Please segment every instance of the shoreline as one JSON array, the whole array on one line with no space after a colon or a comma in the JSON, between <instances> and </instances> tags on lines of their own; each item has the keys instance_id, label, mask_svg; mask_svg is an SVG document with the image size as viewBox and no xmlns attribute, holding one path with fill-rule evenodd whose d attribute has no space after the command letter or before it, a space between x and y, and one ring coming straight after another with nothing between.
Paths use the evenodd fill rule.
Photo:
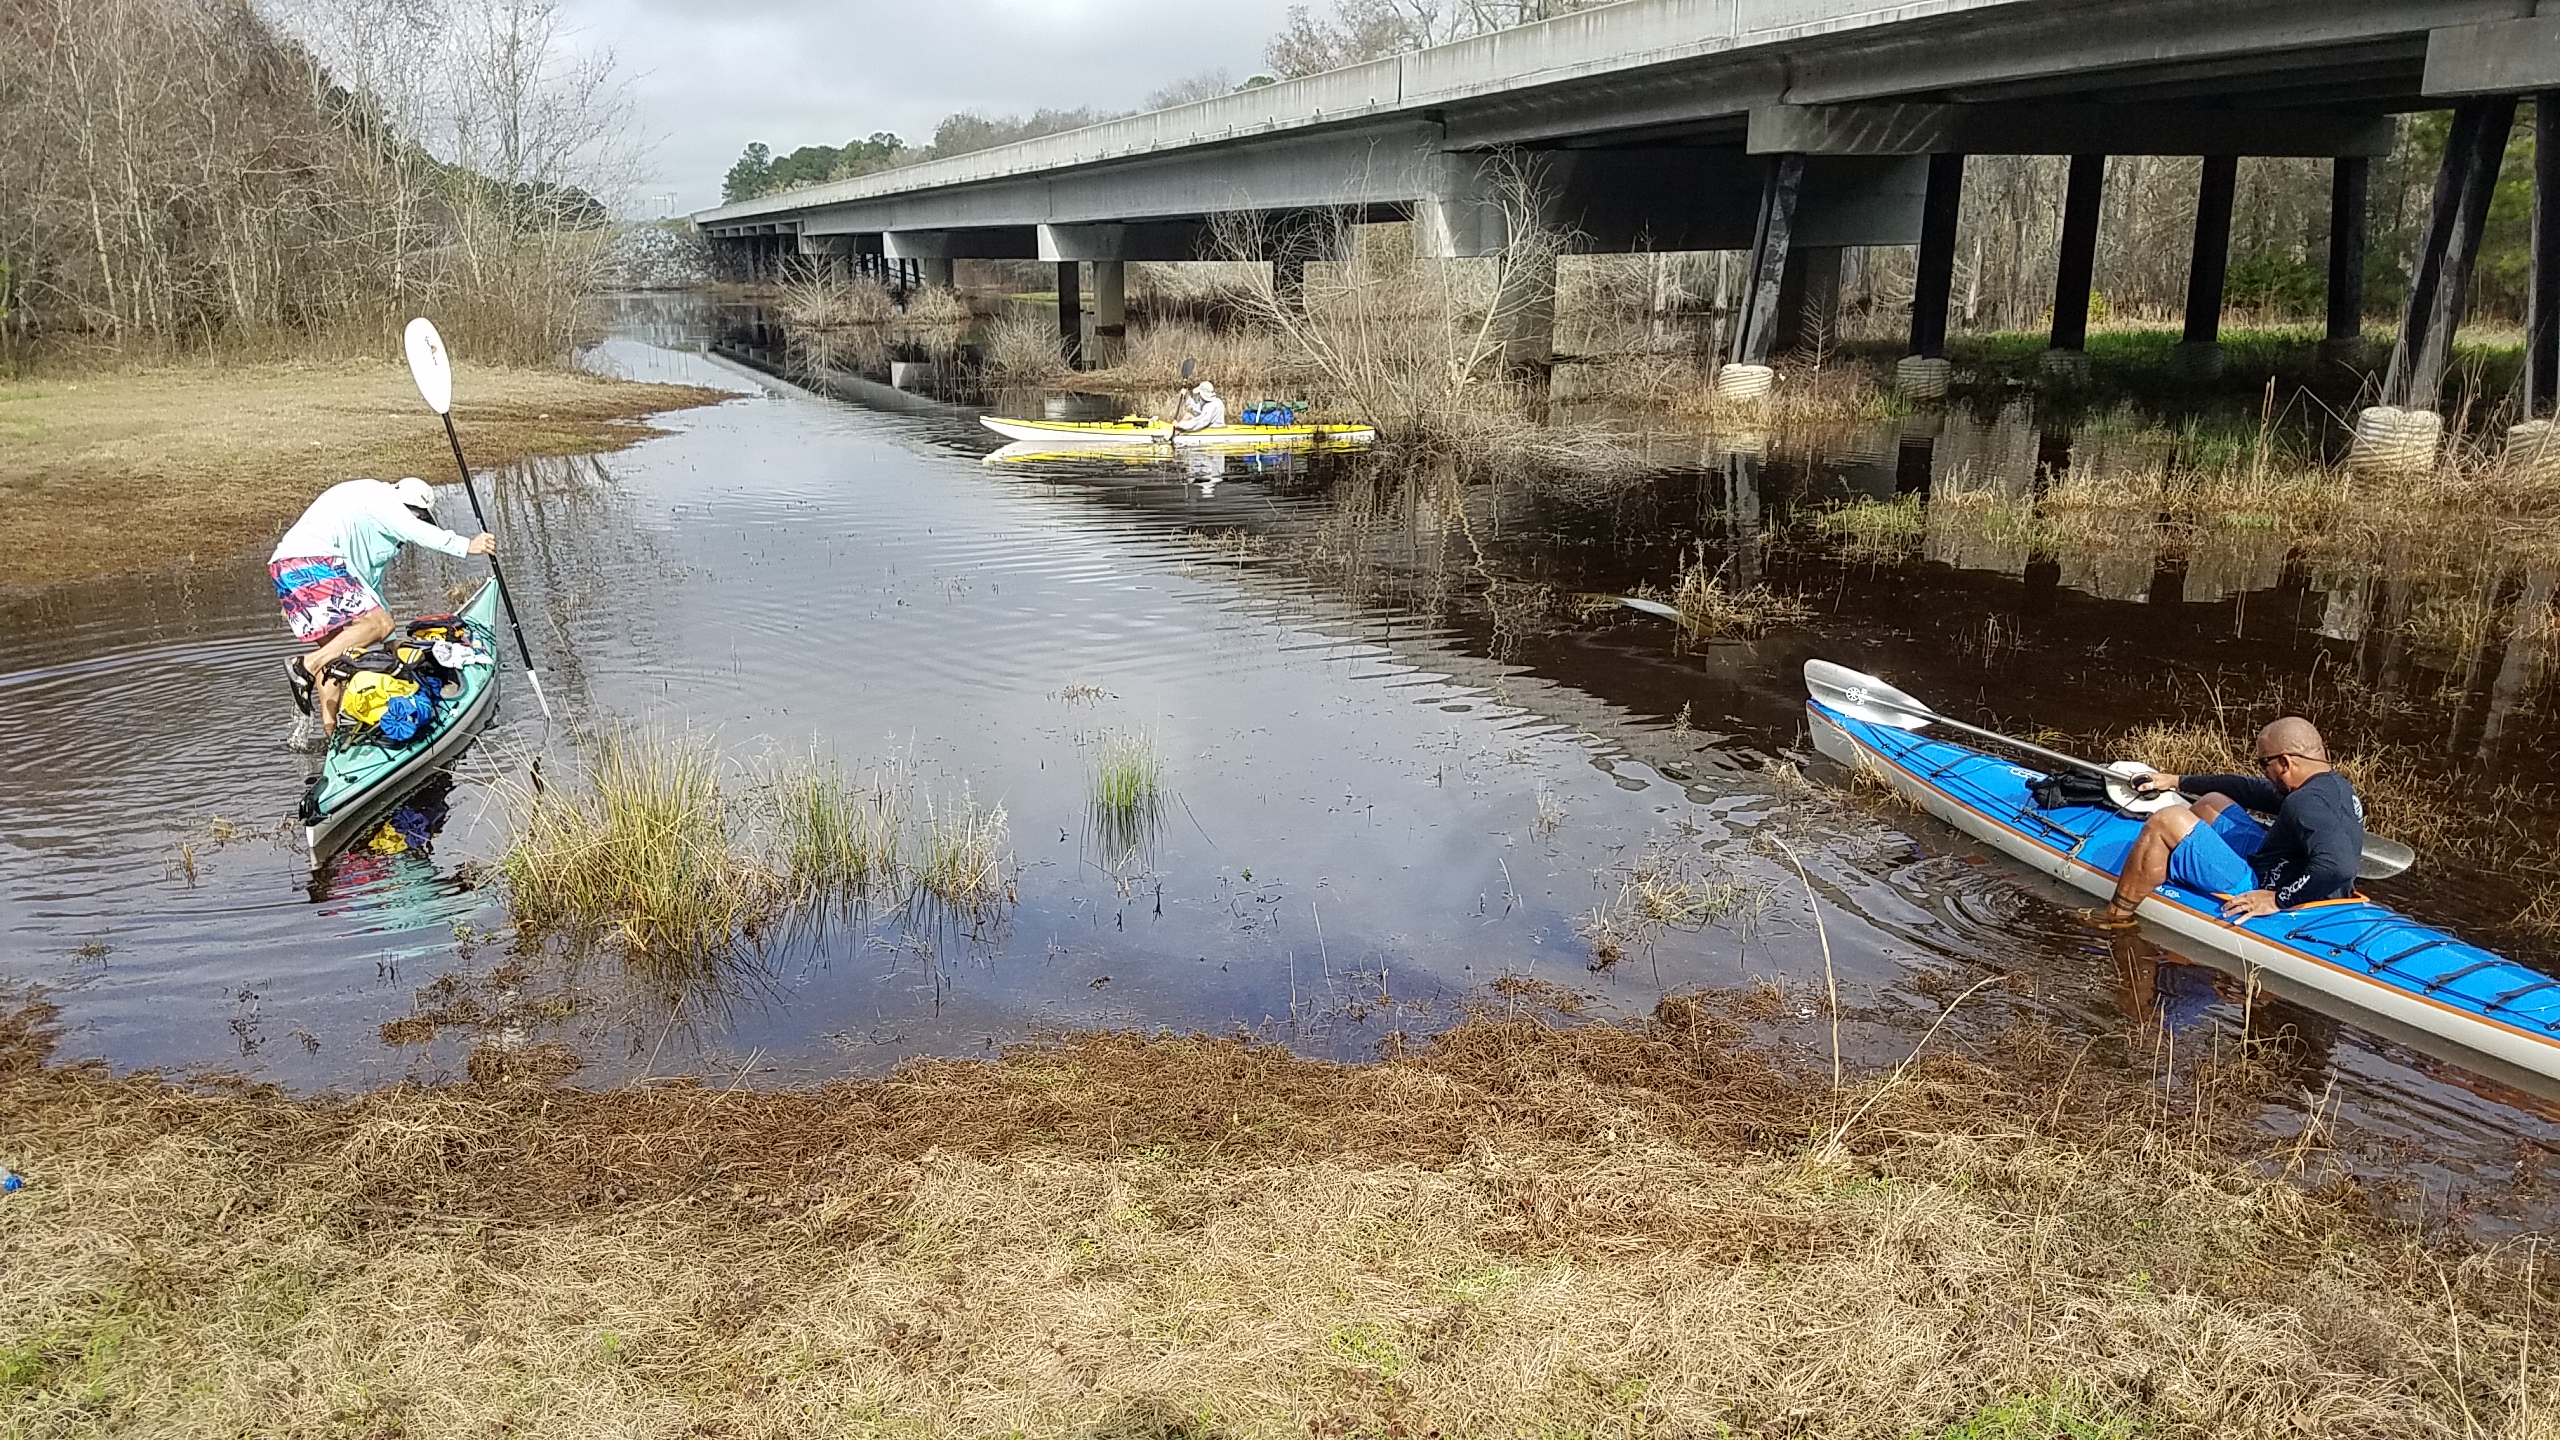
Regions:
<instances>
[{"instance_id":1,"label":"shoreline","mask_svg":"<svg viewBox=\"0 0 2560 1440\"><path fill-rule=\"evenodd\" d=\"M328 1414L355 1433L815 1433L1184 1435L1601 1434L2042 1435L2459 1433L2467 1414L2529 1411L2560 1396L2524 1362L2532 1311L2555 1298L2523 1254L2477 1249L2378 1218L2310 1136L2267 1154L2229 1120L2286 1075L2279 1056L2197 1071L2192 1091L2090 1075L2064 1047L2005 1035L1842 1088L1752 1041L1725 996L1668 999L1648 1021L1565 1026L1529 1006L1493 1007L1406 1054L1349 1066L1231 1040L1091 1034L786 1091L724 1090L695 1082L584 1092L474 1064L479 1083L314 1099L53 1062L42 1010L0 1011L0 1101L28 1188L0 1199L0 1271L33 1278L0 1321L0 1415L36 1434L230 1434Z\"/></svg>"},{"instance_id":2,"label":"shoreline","mask_svg":"<svg viewBox=\"0 0 2560 1440\"><path fill-rule=\"evenodd\" d=\"M0 554L0 599L19 599L55 585L246 553L272 542L318 492L345 478L421 475L440 487L455 483L442 427L416 394L405 367L387 362L304 362L181 365L128 371L103 370L0 382L0 528L11 540ZM732 398L727 392L620 380L581 372L464 365L457 369L453 415L476 473L530 458L605 453L664 432L646 417Z\"/></svg>"}]
</instances>

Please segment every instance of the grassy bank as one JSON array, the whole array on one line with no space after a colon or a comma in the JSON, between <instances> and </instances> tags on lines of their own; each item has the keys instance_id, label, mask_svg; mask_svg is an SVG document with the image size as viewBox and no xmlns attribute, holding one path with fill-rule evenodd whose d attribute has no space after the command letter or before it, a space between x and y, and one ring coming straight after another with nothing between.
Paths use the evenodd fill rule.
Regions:
<instances>
[{"instance_id":1,"label":"grassy bank","mask_svg":"<svg viewBox=\"0 0 2560 1440\"><path fill-rule=\"evenodd\" d=\"M2216 1106L2285 1080L2264 1061L2215 1072L2202 1089L2107 1083L2050 1040L2004 1036L1998 1071L1950 1052L1842 1091L1765 1056L1711 1002L1671 1001L1646 1025L1557 1028L1516 1013L1485 1014L1419 1052L1370 1066L1335 1066L1228 1041L1096 1036L780 1094L672 1083L596 1093L499 1083L304 1102L238 1086L193 1091L46 1061L37 1014L0 1039L0 1116L30 1187L0 1201L0 1431L13 1435L1826 1435L2548 1435L2555 1388L2529 1331L2554 1300L2524 1252L2464 1253L2370 1218L2346 1187L2302 1184L2323 1162L2316 1133L2263 1165L2219 1142Z\"/></svg>"},{"instance_id":2,"label":"grassy bank","mask_svg":"<svg viewBox=\"0 0 2560 1440\"><path fill-rule=\"evenodd\" d=\"M453 469L440 426L419 399L406 369L391 363L333 362L323 364L192 365L0 381L0 529L11 541L0 553L0 591L235 554L268 545L319 491L342 478L417 474L443 484ZM455 416L475 466L614 449L657 432L636 422L648 414L724 399L719 392L680 386L627 383L569 370L463 367L457 376Z\"/></svg>"}]
</instances>

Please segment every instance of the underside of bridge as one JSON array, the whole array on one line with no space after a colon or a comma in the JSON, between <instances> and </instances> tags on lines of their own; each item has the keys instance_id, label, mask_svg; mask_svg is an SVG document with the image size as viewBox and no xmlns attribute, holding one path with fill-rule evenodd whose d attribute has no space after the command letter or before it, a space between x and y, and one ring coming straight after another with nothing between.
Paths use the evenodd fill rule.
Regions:
<instances>
[{"instance_id":1,"label":"underside of bridge","mask_svg":"<svg viewBox=\"0 0 2560 1440\"><path fill-rule=\"evenodd\" d=\"M1644 0L1059 137L705 212L704 231L742 257L856 255L903 279L947 284L954 259L1023 259L1065 267L1092 264L1097 294L1117 296L1124 262L1262 258L1291 270L1338 255L1345 222L1411 220L1418 255L1453 259L1504 254L1525 222L1565 234L1570 252L1749 250L1728 362L1749 371L1783 344L1788 296L1821 295L1845 246L1919 247L1907 386L1943 386L1946 312L1965 156L2005 154L2071 156L2051 342L2058 374L2079 365L2108 156L2202 156L2185 339L2197 364L2214 365L2236 164L2241 156L2325 157L2335 162L2330 336L2344 347L2360 337L2365 167L2392 146L2395 113L2452 106L2457 117L2384 398L2405 409L2435 404L2489 194L2519 97L2534 98L2545 137L2560 106L2560 13L2535 17L2533 0L2070 0L1921 0L1882 24L1854 13L1765 44L1689 45L1701 0ZM2554 145L2541 145L2528 391L2537 406L2552 403L2560 243L2553 207ZM1511 361L1535 369L1550 344L1532 323L1510 339ZM1739 0L1727 10L1776 12L1780 0Z\"/></svg>"}]
</instances>

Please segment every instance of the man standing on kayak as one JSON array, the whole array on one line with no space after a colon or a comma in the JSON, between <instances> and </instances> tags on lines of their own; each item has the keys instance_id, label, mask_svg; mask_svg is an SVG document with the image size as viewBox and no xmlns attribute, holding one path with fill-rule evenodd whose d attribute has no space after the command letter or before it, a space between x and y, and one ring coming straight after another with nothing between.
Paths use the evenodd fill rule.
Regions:
<instances>
[{"instance_id":1,"label":"man standing on kayak","mask_svg":"<svg viewBox=\"0 0 2560 1440\"><path fill-rule=\"evenodd\" d=\"M394 620L381 598L386 568L405 543L456 556L495 553L494 537L486 532L467 538L432 523L433 490L421 479L407 476L393 485L370 478L345 481L324 491L284 535L272 554L270 571L282 613L298 639L314 647L308 655L289 657L285 665L295 704L306 715L318 706L318 737L323 743L334 726L342 684L322 678L330 663L390 635Z\"/></svg>"},{"instance_id":2,"label":"man standing on kayak","mask_svg":"<svg viewBox=\"0 0 2560 1440\"><path fill-rule=\"evenodd\" d=\"M2261 730L2254 745L2261 776L2147 773L2139 782L2146 790L2202 793L2192 805L2172 805L2150 816L2126 857L2108 915L2128 920L2142 901L2167 879L2189 889L2225 897L2220 913L2235 923L2316 901L2343 898L2353 892L2364 844L2363 808L2350 783L2330 765L2320 733L2305 719L2285 716ZM2273 826L2260 826L2251 810L2275 814Z\"/></svg>"}]
</instances>

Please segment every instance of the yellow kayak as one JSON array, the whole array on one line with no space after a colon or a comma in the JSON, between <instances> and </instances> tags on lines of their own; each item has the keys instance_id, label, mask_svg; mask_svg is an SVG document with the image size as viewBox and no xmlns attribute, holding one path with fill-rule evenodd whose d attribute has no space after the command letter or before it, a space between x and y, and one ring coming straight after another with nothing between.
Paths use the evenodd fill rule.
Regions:
<instances>
[{"instance_id":1,"label":"yellow kayak","mask_svg":"<svg viewBox=\"0 0 2560 1440\"><path fill-rule=\"evenodd\" d=\"M1333 423L1304 423L1285 425L1223 425L1176 433L1167 422L1143 416L1127 416L1115 421L1076 422L1016 419L981 416L982 425L1007 439L1054 445L1120 445L1169 442L1182 446L1242 446L1332 443L1363 444L1375 439L1373 426Z\"/></svg>"}]
</instances>

